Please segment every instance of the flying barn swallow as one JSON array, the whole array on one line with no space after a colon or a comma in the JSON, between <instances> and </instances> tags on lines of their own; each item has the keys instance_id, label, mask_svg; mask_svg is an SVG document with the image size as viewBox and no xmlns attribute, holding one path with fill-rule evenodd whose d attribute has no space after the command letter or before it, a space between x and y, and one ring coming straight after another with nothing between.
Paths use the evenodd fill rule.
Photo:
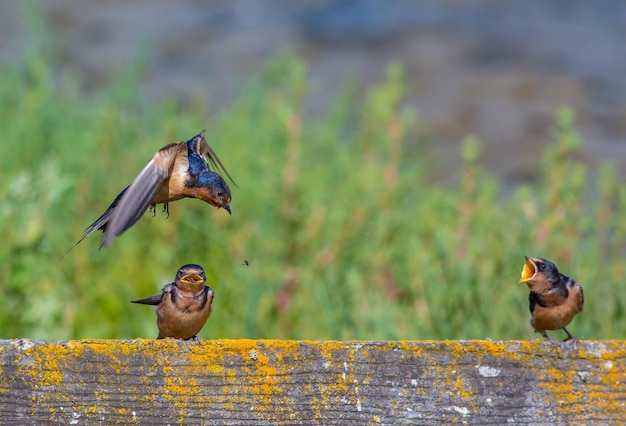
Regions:
<instances>
[{"instance_id":1,"label":"flying barn swallow","mask_svg":"<svg viewBox=\"0 0 626 426\"><path fill-rule=\"evenodd\" d=\"M118 195L104 213L89 226L78 241L68 252L90 235L98 230L104 231L104 238L101 246L108 246L114 238L129 228L144 214L148 207L155 208L157 204L164 204L164 210L168 212L168 203L185 198L197 198L219 208L223 208L230 214L231 192L226 182L217 172L210 169L210 165L215 169L219 169L236 185L214 151L204 139L204 130L186 142L177 142L169 144L159 150L148 163L131 184Z\"/></svg>"},{"instance_id":2,"label":"flying barn swallow","mask_svg":"<svg viewBox=\"0 0 626 426\"><path fill-rule=\"evenodd\" d=\"M547 335L546 330L554 330L563 329L568 336L564 341L570 340L577 343L566 327L573 319L575 315L583 311L584 298L582 286L571 278L561 274L553 263L546 259L525 257L525 262L519 282L527 284L530 290L529 298L531 317L531 326L554 346L559 344Z\"/></svg>"},{"instance_id":3,"label":"flying barn swallow","mask_svg":"<svg viewBox=\"0 0 626 426\"><path fill-rule=\"evenodd\" d=\"M212 289L205 285L206 276L202 267L196 264L187 264L180 267L176 274L175 281L163 287L161 294L130 302L156 306L157 322L159 333L157 339L172 338L187 340L196 337L210 316L214 293Z\"/></svg>"}]
</instances>

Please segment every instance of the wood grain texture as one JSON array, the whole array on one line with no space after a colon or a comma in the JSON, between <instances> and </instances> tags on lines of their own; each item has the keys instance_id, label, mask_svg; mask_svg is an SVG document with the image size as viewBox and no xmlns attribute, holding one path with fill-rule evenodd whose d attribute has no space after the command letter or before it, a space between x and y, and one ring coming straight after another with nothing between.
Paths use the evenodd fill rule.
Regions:
<instances>
[{"instance_id":1,"label":"wood grain texture","mask_svg":"<svg viewBox=\"0 0 626 426\"><path fill-rule=\"evenodd\" d=\"M626 341L582 341L577 350L566 344L560 352L539 341L398 341L364 342L255 340L207 340L196 342L141 340L124 341L110 340L60 341L0 340L0 420L2 424L196 424L283 425L318 424L330 425L467 424L496 425L511 424L590 425L622 424L626 418Z\"/></svg>"}]
</instances>

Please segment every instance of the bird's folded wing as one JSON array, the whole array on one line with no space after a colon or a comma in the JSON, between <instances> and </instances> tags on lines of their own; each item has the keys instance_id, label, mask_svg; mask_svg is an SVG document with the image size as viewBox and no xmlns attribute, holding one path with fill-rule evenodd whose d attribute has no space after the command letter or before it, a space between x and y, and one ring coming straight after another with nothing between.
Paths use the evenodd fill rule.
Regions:
<instances>
[{"instance_id":1,"label":"bird's folded wing","mask_svg":"<svg viewBox=\"0 0 626 426\"><path fill-rule=\"evenodd\" d=\"M578 304L579 311L582 312L584 308L584 294L582 286L579 285L578 287L580 294L580 296Z\"/></svg>"},{"instance_id":2,"label":"bird's folded wing","mask_svg":"<svg viewBox=\"0 0 626 426\"><path fill-rule=\"evenodd\" d=\"M161 293L157 295L151 296L147 298L133 301L130 303L136 303L140 304L153 305L155 306L160 304L166 296L167 294L171 293L176 286L173 282L164 286Z\"/></svg>"},{"instance_id":3,"label":"bird's folded wing","mask_svg":"<svg viewBox=\"0 0 626 426\"><path fill-rule=\"evenodd\" d=\"M143 215L146 210L153 202L154 196L161 185L168 176L178 154L187 147L184 143L173 143L161 149L154 156L135 179L125 192L114 212L106 228L103 242L103 246L108 246L114 237L118 236L131 226Z\"/></svg>"},{"instance_id":4,"label":"bird's folded wing","mask_svg":"<svg viewBox=\"0 0 626 426\"><path fill-rule=\"evenodd\" d=\"M203 290L202 299L199 309L203 309L207 302L211 304L214 296L214 292L210 287L206 286L205 286Z\"/></svg>"},{"instance_id":5,"label":"bird's folded wing","mask_svg":"<svg viewBox=\"0 0 626 426\"><path fill-rule=\"evenodd\" d=\"M138 300L132 301L130 302L133 303L151 305L155 306L160 304L162 300L162 294L158 294L150 297Z\"/></svg>"}]
</instances>

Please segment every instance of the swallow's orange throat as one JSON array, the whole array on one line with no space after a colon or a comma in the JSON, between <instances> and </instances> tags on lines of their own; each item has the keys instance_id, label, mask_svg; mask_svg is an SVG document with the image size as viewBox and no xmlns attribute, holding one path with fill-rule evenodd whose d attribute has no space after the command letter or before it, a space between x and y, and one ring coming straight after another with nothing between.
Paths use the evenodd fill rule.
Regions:
<instances>
[{"instance_id":1,"label":"swallow's orange throat","mask_svg":"<svg viewBox=\"0 0 626 426\"><path fill-rule=\"evenodd\" d=\"M530 258L526 257L525 264L524 264L519 283L523 283L528 281L532 279L535 275L537 271L537 269L536 265Z\"/></svg>"}]
</instances>

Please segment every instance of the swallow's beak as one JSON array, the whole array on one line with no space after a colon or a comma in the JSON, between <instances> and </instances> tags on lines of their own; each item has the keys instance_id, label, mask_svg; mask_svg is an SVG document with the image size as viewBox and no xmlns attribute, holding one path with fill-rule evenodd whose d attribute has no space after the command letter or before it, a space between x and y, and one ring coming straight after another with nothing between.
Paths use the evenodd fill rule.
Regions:
<instances>
[{"instance_id":1,"label":"swallow's beak","mask_svg":"<svg viewBox=\"0 0 626 426\"><path fill-rule=\"evenodd\" d=\"M204 280L202 277L197 274L191 274L185 275L185 276L181 278L181 281L185 283L192 284L199 282L203 282Z\"/></svg>"},{"instance_id":2,"label":"swallow's beak","mask_svg":"<svg viewBox=\"0 0 626 426\"><path fill-rule=\"evenodd\" d=\"M232 215L231 209L229 205L227 205L223 207L228 213Z\"/></svg>"},{"instance_id":3,"label":"swallow's beak","mask_svg":"<svg viewBox=\"0 0 626 426\"><path fill-rule=\"evenodd\" d=\"M520 283L524 283L528 281L533 278L537 271L537 269L536 265L532 259L526 256L525 257L525 261L519 282Z\"/></svg>"}]
</instances>

